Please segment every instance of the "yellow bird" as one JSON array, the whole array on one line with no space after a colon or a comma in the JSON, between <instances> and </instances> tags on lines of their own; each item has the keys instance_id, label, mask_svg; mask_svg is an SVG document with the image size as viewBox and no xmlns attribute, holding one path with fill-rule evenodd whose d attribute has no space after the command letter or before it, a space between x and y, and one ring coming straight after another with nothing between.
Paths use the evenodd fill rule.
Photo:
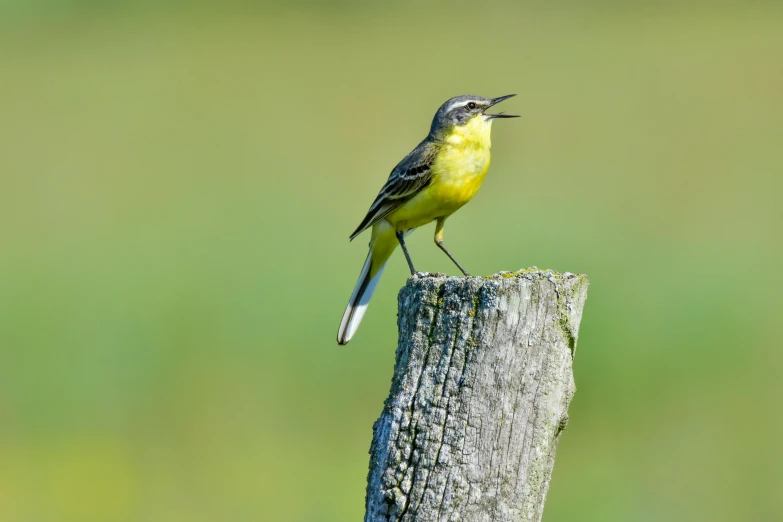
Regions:
<instances>
[{"instance_id":1,"label":"yellow bird","mask_svg":"<svg viewBox=\"0 0 783 522\"><path fill-rule=\"evenodd\" d=\"M417 227L436 221L434 241L467 277L467 272L443 244L443 230L445 219L473 198L479 189L490 165L490 133L493 119L519 117L506 114L486 114L487 109L515 95L511 94L491 99L470 95L454 97L443 104L435 114L428 136L396 166L370 208L366 216L351 236L351 240L368 228L372 227L370 250L341 322L337 337L338 344L344 345L353 337L361 321L387 261L399 242L413 276L416 272L403 238Z\"/></svg>"}]
</instances>

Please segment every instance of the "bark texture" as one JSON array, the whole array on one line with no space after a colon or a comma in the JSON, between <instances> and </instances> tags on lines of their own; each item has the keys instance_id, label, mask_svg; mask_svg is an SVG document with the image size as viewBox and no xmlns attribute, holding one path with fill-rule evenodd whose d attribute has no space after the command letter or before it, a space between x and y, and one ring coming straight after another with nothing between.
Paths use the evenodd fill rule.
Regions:
<instances>
[{"instance_id":1,"label":"bark texture","mask_svg":"<svg viewBox=\"0 0 783 522\"><path fill-rule=\"evenodd\" d=\"M493 521L540 521L553 466L558 439L567 422L567 407L575 391L572 364L588 282L585 276L530 268L514 273L500 273L490 277L447 277L440 275L418 274L410 278L398 297L399 340L390 394L380 418L375 422L366 499L365 522Z\"/></svg>"}]
</instances>

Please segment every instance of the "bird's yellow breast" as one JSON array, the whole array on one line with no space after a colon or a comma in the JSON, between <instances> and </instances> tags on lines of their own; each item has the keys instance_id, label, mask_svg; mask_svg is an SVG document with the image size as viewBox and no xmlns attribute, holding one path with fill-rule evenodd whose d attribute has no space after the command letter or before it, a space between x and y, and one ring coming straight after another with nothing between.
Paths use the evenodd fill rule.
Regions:
<instances>
[{"instance_id":1,"label":"bird's yellow breast","mask_svg":"<svg viewBox=\"0 0 783 522\"><path fill-rule=\"evenodd\" d=\"M480 115L464 125L456 127L445 140L432 166L433 178L428 186L386 218L395 227L401 229L417 228L438 218L448 216L472 199L480 188L490 164L490 137L491 121L485 121L484 117Z\"/></svg>"},{"instance_id":2,"label":"bird's yellow breast","mask_svg":"<svg viewBox=\"0 0 783 522\"><path fill-rule=\"evenodd\" d=\"M433 187L444 201L456 206L455 210L469 201L476 194L482 183L490 164L490 129L491 123L484 120L482 116L478 116L464 126L456 127L454 131L447 139L441 151L436 158L433 168L435 175L432 183Z\"/></svg>"}]
</instances>

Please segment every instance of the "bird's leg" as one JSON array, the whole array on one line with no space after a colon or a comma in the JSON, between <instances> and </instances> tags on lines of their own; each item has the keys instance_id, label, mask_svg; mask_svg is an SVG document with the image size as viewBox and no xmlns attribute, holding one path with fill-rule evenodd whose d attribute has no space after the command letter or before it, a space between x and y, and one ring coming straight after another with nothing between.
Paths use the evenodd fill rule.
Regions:
<instances>
[{"instance_id":1,"label":"bird's leg","mask_svg":"<svg viewBox=\"0 0 783 522\"><path fill-rule=\"evenodd\" d=\"M410 269L411 275L415 275L416 271L413 264L404 241L404 232L400 230L396 230L396 236L401 246Z\"/></svg>"},{"instance_id":2,"label":"bird's leg","mask_svg":"<svg viewBox=\"0 0 783 522\"><path fill-rule=\"evenodd\" d=\"M454 257L443 244L443 237L444 233L443 230L444 226L445 218L439 218L436 223L436 229L434 239L437 245L456 265L462 272L466 276L470 275Z\"/></svg>"}]
</instances>

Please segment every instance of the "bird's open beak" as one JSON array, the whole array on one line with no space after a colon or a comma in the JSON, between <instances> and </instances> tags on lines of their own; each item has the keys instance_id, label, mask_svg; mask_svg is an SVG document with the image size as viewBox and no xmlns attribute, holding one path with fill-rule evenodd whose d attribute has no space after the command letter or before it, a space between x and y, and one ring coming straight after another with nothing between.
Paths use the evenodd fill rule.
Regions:
<instances>
[{"instance_id":1,"label":"bird's open beak","mask_svg":"<svg viewBox=\"0 0 783 522\"><path fill-rule=\"evenodd\" d=\"M487 119L504 118L510 118L519 117L519 115L515 115L500 113L495 114L485 114ZM491 107L503 101L512 97L516 96L516 94L507 95L492 99L490 104L487 108Z\"/></svg>"}]
</instances>

